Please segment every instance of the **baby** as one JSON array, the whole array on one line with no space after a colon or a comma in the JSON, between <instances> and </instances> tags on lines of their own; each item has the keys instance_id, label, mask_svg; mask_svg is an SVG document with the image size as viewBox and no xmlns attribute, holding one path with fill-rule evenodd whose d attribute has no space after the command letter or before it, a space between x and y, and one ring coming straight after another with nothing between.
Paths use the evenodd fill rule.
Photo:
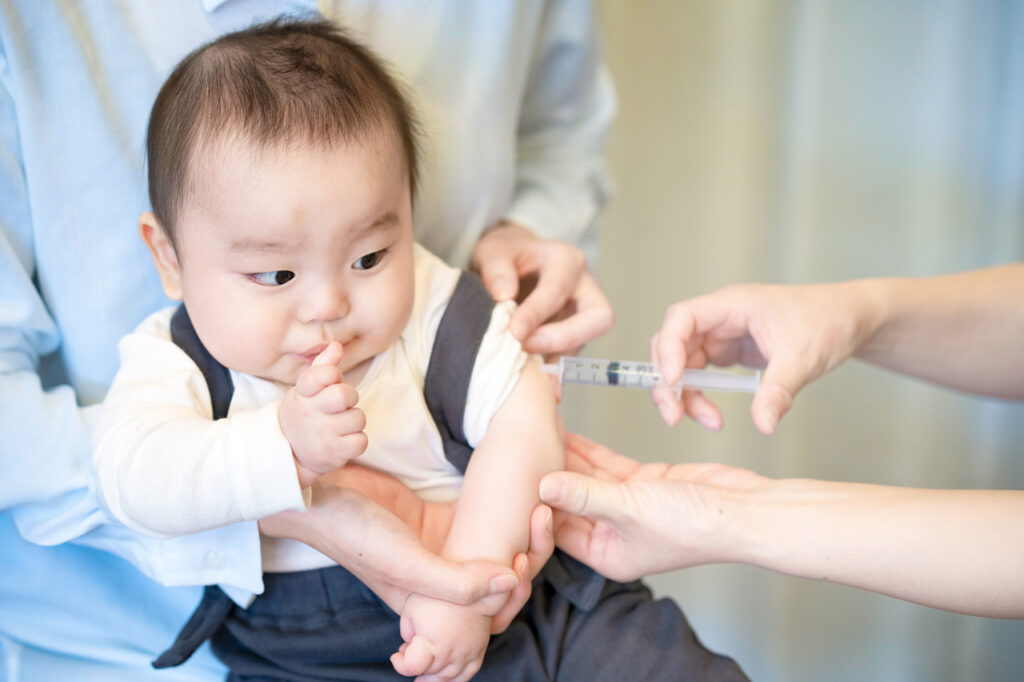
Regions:
<instances>
[{"instance_id":1,"label":"baby","mask_svg":"<svg viewBox=\"0 0 1024 682\"><path fill-rule=\"evenodd\" d=\"M228 524L237 540L217 557L196 557L194 574L178 576L177 584L208 584L203 600L171 648L153 663L160 668L182 663L207 639L234 679L394 680L400 674L443 680L581 680L744 679L734 663L700 646L679 608L667 600L654 601L643 584L612 582L557 551L533 583L533 596L507 630L489 642L491 618L480 604L460 606L414 594L393 610L346 570L304 544L259 536L256 520L285 509L304 509L314 480L353 461L395 477L427 501L458 501L442 554L454 560L482 559L507 565L527 547L530 518L542 474L562 467L564 454L553 392L547 379L506 328L513 303L495 305L474 277L449 267L414 242L411 212L418 168L413 116L397 86L371 54L326 22L279 21L224 36L184 58L168 79L152 108L147 143L151 211L138 222L168 297L182 304L153 314L120 343L122 367L107 396L95 435L95 480L108 511L135 531L169 539L161 551L188 552L188 535ZM245 566L243 584L223 584L212 566L218 562Z\"/></svg>"},{"instance_id":2,"label":"baby","mask_svg":"<svg viewBox=\"0 0 1024 682\"><path fill-rule=\"evenodd\" d=\"M147 144L152 211L138 222L168 297L183 304L150 316L121 343L122 367L107 398L96 442L95 465L105 503L118 520L143 533L174 537L304 506L303 493L318 477L353 460L396 477L428 500L460 499L443 554L452 559L484 558L508 564L528 545L528 520L540 476L561 466L563 455L551 386L506 329L511 303L495 307L480 287L485 304L460 313L479 327L479 348L444 348L465 363L464 416L454 426L474 454L465 475L449 459L423 391L439 327L455 288L472 285L413 240L412 203L417 167L413 119L399 89L370 54L327 23L269 24L225 37L187 56L165 83L152 110ZM393 663L402 674L468 678L480 667L489 638L490 618L476 609L413 595L404 606L401 628L406 644ZM299 543L262 538L262 571L275 574L325 568L334 562ZM231 386L225 418L217 419L217 383L205 373ZM240 655L215 635L214 649L231 667ZM190 355L174 335L177 328L200 349ZM246 594L232 594L246 607ZM233 649L256 647L234 641Z\"/></svg>"}]
</instances>

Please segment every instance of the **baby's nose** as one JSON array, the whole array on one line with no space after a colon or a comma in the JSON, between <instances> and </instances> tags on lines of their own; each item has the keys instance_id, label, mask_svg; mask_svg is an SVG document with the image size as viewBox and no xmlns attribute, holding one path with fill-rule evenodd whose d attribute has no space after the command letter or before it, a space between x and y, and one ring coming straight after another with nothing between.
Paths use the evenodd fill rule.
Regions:
<instances>
[{"instance_id":1,"label":"baby's nose","mask_svg":"<svg viewBox=\"0 0 1024 682\"><path fill-rule=\"evenodd\" d=\"M300 310L300 320L305 323L333 321L345 317L349 312L348 300L343 291L336 287L330 286L321 286L309 296Z\"/></svg>"}]
</instances>

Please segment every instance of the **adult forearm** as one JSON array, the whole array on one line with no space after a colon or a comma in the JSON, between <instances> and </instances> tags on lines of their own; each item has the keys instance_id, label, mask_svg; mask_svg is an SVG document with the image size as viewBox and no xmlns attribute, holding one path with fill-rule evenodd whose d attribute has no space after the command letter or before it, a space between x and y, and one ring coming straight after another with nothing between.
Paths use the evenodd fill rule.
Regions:
<instances>
[{"instance_id":1,"label":"adult forearm","mask_svg":"<svg viewBox=\"0 0 1024 682\"><path fill-rule=\"evenodd\" d=\"M0 508L15 508L14 515L21 533L28 540L41 544L57 544L72 540L94 529L104 518L89 488L90 478L88 466L90 455L89 432L96 407L79 408L73 391L65 385L45 392L36 373L28 371L11 370L6 362L0 360L0 431L3 435L2 451L4 464L3 481L0 485Z\"/></svg>"},{"instance_id":2,"label":"adult forearm","mask_svg":"<svg viewBox=\"0 0 1024 682\"><path fill-rule=\"evenodd\" d=\"M1019 520L1024 517L1024 492L928 490L802 480L782 480L755 492L738 492L729 504L726 545L738 548L731 559L792 575L849 585L942 609L990 617L1024 618L1024 533Z\"/></svg>"},{"instance_id":3,"label":"adult forearm","mask_svg":"<svg viewBox=\"0 0 1024 682\"><path fill-rule=\"evenodd\" d=\"M934 278L864 280L857 283L862 297L881 309L879 326L855 354L860 358L881 366L961 390L998 397L1024 399L1024 276L1024 264L1014 264Z\"/></svg>"}]
</instances>

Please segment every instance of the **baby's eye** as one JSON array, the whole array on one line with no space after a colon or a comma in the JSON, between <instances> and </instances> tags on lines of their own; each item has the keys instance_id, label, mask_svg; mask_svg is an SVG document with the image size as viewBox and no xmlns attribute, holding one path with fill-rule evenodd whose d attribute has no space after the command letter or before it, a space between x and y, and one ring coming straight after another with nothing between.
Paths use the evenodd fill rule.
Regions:
<instances>
[{"instance_id":1,"label":"baby's eye","mask_svg":"<svg viewBox=\"0 0 1024 682\"><path fill-rule=\"evenodd\" d=\"M254 273L250 276L259 283L268 286L277 286L282 285L295 278L294 272L285 270L264 272Z\"/></svg>"},{"instance_id":2,"label":"baby's eye","mask_svg":"<svg viewBox=\"0 0 1024 682\"><path fill-rule=\"evenodd\" d=\"M355 269L360 269L367 270L376 266L382 258L386 250L381 250L363 256L354 263L352 267Z\"/></svg>"}]
</instances>

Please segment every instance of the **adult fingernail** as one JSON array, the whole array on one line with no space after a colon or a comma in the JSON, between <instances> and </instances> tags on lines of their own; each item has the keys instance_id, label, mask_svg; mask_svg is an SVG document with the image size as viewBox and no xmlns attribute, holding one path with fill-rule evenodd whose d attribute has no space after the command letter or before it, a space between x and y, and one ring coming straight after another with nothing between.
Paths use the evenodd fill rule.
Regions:
<instances>
[{"instance_id":1,"label":"adult fingernail","mask_svg":"<svg viewBox=\"0 0 1024 682\"><path fill-rule=\"evenodd\" d=\"M549 352L552 346L550 337L542 332L536 332L527 339L530 350L530 352L542 354Z\"/></svg>"},{"instance_id":2,"label":"adult fingernail","mask_svg":"<svg viewBox=\"0 0 1024 682\"><path fill-rule=\"evenodd\" d=\"M551 504L557 503L559 495L559 485L554 481L545 478L541 480L539 488L539 496L542 501Z\"/></svg>"},{"instance_id":3,"label":"adult fingernail","mask_svg":"<svg viewBox=\"0 0 1024 682\"><path fill-rule=\"evenodd\" d=\"M545 519L545 533L549 538L553 533L553 516L552 511L548 508Z\"/></svg>"},{"instance_id":4,"label":"adult fingernail","mask_svg":"<svg viewBox=\"0 0 1024 682\"><path fill-rule=\"evenodd\" d=\"M710 411L704 410L699 410L696 415L697 421L705 428L712 431L718 431L718 426L715 416Z\"/></svg>"},{"instance_id":5,"label":"adult fingernail","mask_svg":"<svg viewBox=\"0 0 1024 682\"><path fill-rule=\"evenodd\" d=\"M491 287L494 297L499 301L504 301L513 298L515 294L515 283L507 278L497 278L491 281Z\"/></svg>"},{"instance_id":6,"label":"adult fingernail","mask_svg":"<svg viewBox=\"0 0 1024 682\"><path fill-rule=\"evenodd\" d=\"M505 574L494 578L490 581L490 593L493 594L508 592L512 590L518 585L519 581L515 574Z\"/></svg>"},{"instance_id":7,"label":"adult fingernail","mask_svg":"<svg viewBox=\"0 0 1024 682\"><path fill-rule=\"evenodd\" d=\"M515 319L509 323L508 330L516 339L522 342L527 331L525 323Z\"/></svg>"},{"instance_id":8,"label":"adult fingernail","mask_svg":"<svg viewBox=\"0 0 1024 682\"><path fill-rule=\"evenodd\" d=\"M658 411L660 416L667 425L671 425L671 412L666 404L660 401L655 401L655 406Z\"/></svg>"},{"instance_id":9,"label":"adult fingernail","mask_svg":"<svg viewBox=\"0 0 1024 682\"><path fill-rule=\"evenodd\" d=\"M773 406L768 406L764 412L765 416L764 421L768 433L773 433L780 419L778 410Z\"/></svg>"},{"instance_id":10,"label":"adult fingernail","mask_svg":"<svg viewBox=\"0 0 1024 682\"><path fill-rule=\"evenodd\" d=\"M679 424L685 414L678 406L677 404L669 403L661 412L663 419L668 426L675 426Z\"/></svg>"}]
</instances>

